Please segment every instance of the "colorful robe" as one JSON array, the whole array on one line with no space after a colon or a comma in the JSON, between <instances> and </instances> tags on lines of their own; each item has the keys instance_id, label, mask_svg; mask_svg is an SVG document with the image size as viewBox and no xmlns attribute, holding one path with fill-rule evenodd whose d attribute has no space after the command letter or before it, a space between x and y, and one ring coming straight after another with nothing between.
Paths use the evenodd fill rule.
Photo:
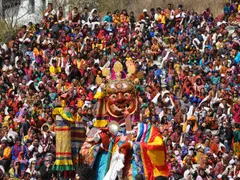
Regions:
<instances>
[{"instance_id":1,"label":"colorful robe","mask_svg":"<svg viewBox=\"0 0 240 180\"><path fill-rule=\"evenodd\" d=\"M75 168L76 166L76 169L79 163L79 151L84 141L85 141L86 135L85 125L81 122L76 122L71 124L71 136L72 152L72 157Z\"/></svg>"},{"instance_id":2,"label":"colorful robe","mask_svg":"<svg viewBox=\"0 0 240 180\"><path fill-rule=\"evenodd\" d=\"M55 132L56 134L56 160L53 167L53 171L62 172L64 173L65 179L73 174L74 168L72 158L71 139L70 121L71 122L73 122L73 116L67 111L62 108L55 108L52 113L56 122Z\"/></svg>"},{"instance_id":3,"label":"colorful robe","mask_svg":"<svg viewBox=\"0 0 240 180\"><path fill-rule=\"evenodd\" d=\"M153 180L159 176L169 176L169 170L166 161L166 151L164 142L161 136L156 127L149 124L138 123L138 133L136 138L133 142L131 157L125 157L123 172L124 171L123 177L126 177L130 180L135 180L136 174L142 174L149 180ZM122 134L118 134L117 137L113 138L111 136L109 145L108 150L100 150L100 144L93 145L93 137L87 139L82 148L80 152L82 156L82 163L87 163L96 170L96 175L95 180L102 180L105 176L111 166L111 157L116 151L117 147L119 147L126 142L119 140ZM89 131L94 131L93 135L101 130L94 128Z\"/></svg>"}]
</instances>

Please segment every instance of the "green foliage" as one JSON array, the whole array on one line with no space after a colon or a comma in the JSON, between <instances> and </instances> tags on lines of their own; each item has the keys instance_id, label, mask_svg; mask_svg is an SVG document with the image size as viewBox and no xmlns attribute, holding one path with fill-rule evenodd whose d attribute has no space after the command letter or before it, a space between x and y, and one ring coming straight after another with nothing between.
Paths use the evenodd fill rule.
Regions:
<instances>
[{"instance_id":1,"label":"green foliage","mask_svg":"<svg viewBox=\"0 0 240 180\"><path fill-rule=\"evenodd\" d=\"M15 28L9 27L7 23L3 21L0 21L0 25L1 29L0 34L0 41L1 45L3 43L5 43L11 40L12 36L15 36L17 32L17 29Z\"/></svg>"}]
</instances>

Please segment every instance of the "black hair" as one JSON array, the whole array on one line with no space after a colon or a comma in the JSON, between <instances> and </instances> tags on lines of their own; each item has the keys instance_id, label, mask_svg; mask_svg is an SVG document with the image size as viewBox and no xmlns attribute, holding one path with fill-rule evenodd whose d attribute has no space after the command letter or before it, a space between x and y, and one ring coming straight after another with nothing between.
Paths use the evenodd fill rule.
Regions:
<instances>
[{"instance_id":1,"label":"black hair","mask_svg":"<svg viewBox=\"0 0 240 180\"><path fill-rule=\"evenodd\" d=\"M54 60L53 58L52 63L56 63L57 62L55 58Z\"/></svg>"},{"instance_id":2,"label":"black hair","mask_svg":"<svg viewBox=\"0 0 240 180\"><path fill-rule=\"evenodd\" d=\"M167 180L167 177L161 176L159 176L154 179L156 180Z\"/></svg>"},{"instance_id":3,"label":"black hair","mask_svg":"<svg viewBox=\"0 0 240 180\"><path fill-rule=\"evenodd\" d=\"M143 175L141 174L137 174L135 178L137 180L144 180L145 179Z\"/></svg>"},{"instance_id":4,"label":"black hair","mask_svg":"<svg viewBox=\"0 0 240 180\"><path fill-rule=\"evenodd\" d=\"M89 165L85 164L84 164L80 166L78 170L78 174L81 180L87 180L94 179L94 177L95 173L93 169L91 169Z\"/></svg>"},{"instance_id":5,"label":"black hair","mask_svg":"<svg viewBox=\"0 0 240 180\"><path fill-rule=\"evenodd\" d=\"M29 173L25 171L24 173L24 177L30 176L30 173Z\"/></svg>"}]
</instances>

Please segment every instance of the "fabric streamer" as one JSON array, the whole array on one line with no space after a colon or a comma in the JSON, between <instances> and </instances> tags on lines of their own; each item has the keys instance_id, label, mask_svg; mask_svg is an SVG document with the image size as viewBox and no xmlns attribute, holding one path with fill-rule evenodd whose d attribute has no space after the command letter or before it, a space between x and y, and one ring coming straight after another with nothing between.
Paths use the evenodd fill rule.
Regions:
<instances>
[{"instance_id":1,"label":"fabric streamer","mask_svg":"<svg viewBox=\"0 0 240 180\"><path fill-rule=\"evenodd\" d=\"M193 114L193 106L190 106L189 110L187 114L187 118L190 118Z\"/></svg>"},{"instance_id":2,"label":"fabric streamer","mask_svg":"<svg viewBox=\"0 0 240 180\"><path fill-rule=\"evenodd\" d=\"M109 169L106 175L103 180L115 180L117 177L120 178L122 177L122 170L124 166L124 154L120 153L117 150L112 157L111 164Z\"/></svg>"}]
</instances>

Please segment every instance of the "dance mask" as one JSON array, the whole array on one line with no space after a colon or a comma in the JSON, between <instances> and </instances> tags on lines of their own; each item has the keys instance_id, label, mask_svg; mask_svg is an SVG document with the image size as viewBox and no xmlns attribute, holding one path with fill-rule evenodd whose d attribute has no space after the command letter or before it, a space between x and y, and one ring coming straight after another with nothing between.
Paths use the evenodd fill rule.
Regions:
<instances>
[{"instance_id":1,"label":"dance mask","mask_svg":"<svg viewBox=\"0 0 240 180\"><path fill-rule=\"evenodd\" d=\"M135 65L133 62L129 61L128 60L126 64L128 73L127 75L124 71L122 65L118 60L114 65L112 69L108 68L104 68L102 71L102 76L106 78L108 82L105 84L102 83L102 78L98 75L96 79L97 84L101 85L102 90L103 88L104 94L104 101L107 113L111 116L115 118L123 118L125 114L129 114L131 115L135 113L137 111L138 107L138 101L137 94L135 86L136 84L133 82L139 82L134 80L137 78L133 75L136 71Z\"/></svg>"}]
</instances>

